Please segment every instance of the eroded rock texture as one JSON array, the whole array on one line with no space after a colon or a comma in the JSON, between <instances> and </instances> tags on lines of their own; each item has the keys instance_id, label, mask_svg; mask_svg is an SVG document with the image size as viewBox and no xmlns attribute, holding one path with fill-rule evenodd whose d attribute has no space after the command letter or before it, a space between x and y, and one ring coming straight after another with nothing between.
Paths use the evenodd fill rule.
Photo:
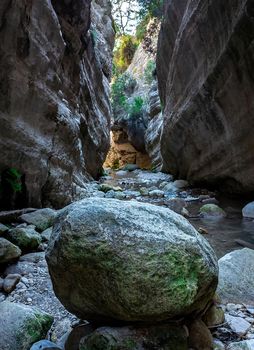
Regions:
<instances>
[{"instance_id":1,"label":"eroded rock texture","mask_svg":"<svg viewBox=\"0 0 254 350\"><path fill-rule=\"evenodd\" d=\"M254 101L253 97L254 85L253 65L254 61L254 11L253 0L238 0L228 1L214 0L210 1L193 0L189 1L167 0L165 4L165 16L159 40L158 57L158 69L159 87L164 113L163 131L161 142L161 150L165 170L178 176L196 182L203 182L221 185L223 190L235 192L246 192L254 190L254 140L252 131L254 127Z\"/></svg>"},{"instance_id":2,"label":"eroded rock texture","mask_svg":"<svg viewBox=\"0 0 254 350\"><path fill-rule=\"evenodd\" d=\"M0 165L1 174L6 168L16 168L23 176L23 182L26 188L26 198L22 204L33 206L40 206L45 203L60 207L70 202L75 195L76 186L80 186L91 177L97 177L109 147L110 112L108 79L111 71L111 55L114 38L109 1L97 1L73 0L68 1L48 0L41 1L29 0L18 1L2 0L0 6L0 149L1 154ZM103 43L104 51L97 49ZM93 22L91 30L91 12Z\"/></svg>"}]
</instances>

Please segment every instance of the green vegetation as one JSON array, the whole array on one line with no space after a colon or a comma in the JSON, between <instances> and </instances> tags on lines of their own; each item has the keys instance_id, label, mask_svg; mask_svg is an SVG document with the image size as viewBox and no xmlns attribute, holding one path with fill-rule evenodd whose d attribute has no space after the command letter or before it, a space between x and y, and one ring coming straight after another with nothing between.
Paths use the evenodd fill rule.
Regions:
<instances>
[{"instance_id":1,"label":"green vegetation","mask_svg":"<svg viewBox=\"0 0 254 350\"><path fill-rule=\"evenodd\" d=\"M141 116L143 110L144 102L143 98L140 96L137 97L136 96L131 104L130 103L129 110L129 117L132 118L139 118L137 117Z\"/></svg>"},{"instance_id":2,"label":"green vegetation","mask_svg":"<svg viewBox=\"0 0 254 350\"><path fill-rule=\"evenodd\" d=\"M136 38L139 43L144 39L146 33L146 29L149 22L151 18L151 17L148 13L147 15L143 17L139 23L136 28L136 35L135 33Z\"/></svg>"},{"instance_id":3,"label":"green vegetation","mask_svg":"<svg viewBox=\"0 0 254 350\"><path fill-rule=\"evenodd\" d=\"M136 85L136 80L128 73L124 73L122 74L117 76L111 86L111 100L112 104L113 112L117 112L120 109L128 110L127 95L128 90L129 92L133 91Z\"/></svg>"},{"instance_id":4,"label":"green vegetation","mask_svg":"<svg viewBox=\"0 0 254 350\"><path fill-rule=\"evenodd\" d=\"M156 68L156 64L154 60L149 60L145 69L144 74L145 81L147 84L151 84L154 79L154 72Z\"/></svg>"},{"instance_id":5,"label":"green vegetation","mask_svg":"<svg viewBox=\"0 0 254 350\"><path fill-rule=\"evenodd\" d=\"M148 15L151 17L161 17L162 13L163 3L165 1L161 0L137 0L138 3L140 7L139 16L141 18L142 18Z\"/></svg>"},{"instance_id":6,"label":"green vegetation","mask_svg":"<svg viewBox=\"0 0 254 350\"><path fill-rule=\"evenodd\" d=\"M114 53L114 57L113 66L114 64L113 72L116 76L123 73L127 69L131 62L138 46L138 43L135 37L130 35L122 35L122 36L118 38L116 48Z\"/></svg>"},{"instance_id":7,"label":"green vegetation","mask_svg":"<svg viewBox=\"0 0 254 350\"><path fill-rule=\"evenodd\" d=\"M2 184L5 183L6 183L10 186L11 190L15 193L22 192L22 180L21 182L22 174L15 168L10 168L2 172Z\"/></svg>"}]
</instances>

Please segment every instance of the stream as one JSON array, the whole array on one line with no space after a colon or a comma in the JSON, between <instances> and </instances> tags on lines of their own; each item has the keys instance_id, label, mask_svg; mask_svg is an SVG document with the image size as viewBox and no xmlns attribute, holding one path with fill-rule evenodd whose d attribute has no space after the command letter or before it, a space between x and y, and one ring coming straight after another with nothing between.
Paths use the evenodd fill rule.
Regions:
<instances>
[{"instance_id":1,"label":"stream","mask_svg":"<svg viewBox=\"0 0 254 350\"><path fill-rule=\"evenodd\" d=\"M139 191L143 188L150 190L160 190L162 185L167 182L173 184L172 177L167 174L138 170L132 172L120 171L110 171L108 176L102 178L101 182L115 187L120 186L126 194L126 200L134 199L140 201L168 207L172 200L177 199L183 199L186 204L186 208L191 215L187 218L197 229L201 228L207 231L206 237L215 250L218 257L219 258L236 249L242 248L235 240L239 240L254 244L254 220L247 219L242 217L242 209L247 203L247 201L229 198L205 189L195 188L174 189L166 192L164 198L158 198L147 195L142 195ZM227 216L220 218L203 218L199 217L199 209L205 204L199 199L208 197L216 200L218 205L226 212Z\"/></svg>"}]
</instances>

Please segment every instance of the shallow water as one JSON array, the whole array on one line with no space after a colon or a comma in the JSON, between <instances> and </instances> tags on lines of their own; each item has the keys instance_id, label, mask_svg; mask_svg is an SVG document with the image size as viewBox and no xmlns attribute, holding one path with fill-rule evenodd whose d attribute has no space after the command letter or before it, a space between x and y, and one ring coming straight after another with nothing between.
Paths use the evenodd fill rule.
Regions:
<instances>
[{"instance_id":1,"label":"shallow water","mask_svg":"<svg viewBox=\"0 0 254 350\"><path fill-rule=\"evenodd\" d=\"M187 208L192 217L188 219L197 229L201 227L207 230L208 234L204 236L211 244L215 250L218 258L234 250L243 248L234 240L242 240L254 244L254 221L248 219L242 218L241 210L247 202L229 198L218 195L213 196L210 192L204 189L186 189L183 191L171 192L167 193L167 197L162 199L150 198L146 196L140 196L136 198L139 201L146 202L158 205L166 206L166 201L173 198L184 198L187 203ZM162 182L171 180L170 176L166 174L149 172L147 171L134 171L122 175L118 175L117 172L112 172L109 177L102 181L114 186L120 186L125 190L137 191L142 187L158 187ZM226 211L228 217L216 219L216 218L211 219L199 218L198 215L199 209L203 204L198 199L199 194L206 194L210 194L219 201L218 205Z\"/></svg>"}]
</instances>

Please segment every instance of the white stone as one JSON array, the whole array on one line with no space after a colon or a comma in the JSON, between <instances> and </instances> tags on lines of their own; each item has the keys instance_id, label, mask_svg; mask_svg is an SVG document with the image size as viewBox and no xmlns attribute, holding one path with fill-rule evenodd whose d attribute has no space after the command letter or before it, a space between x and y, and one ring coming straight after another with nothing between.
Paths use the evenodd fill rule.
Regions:
<instances>
[{"instance_id":1,"label":"white stone","mask_svg":"<svg viewBox=\"0 0 254 350\"><path fill-rule=\"evenodd\" d=\"M247 204L242 210L243 217L250 218L254 218L254 202L251 202Z\"/></svg>"},{"instance_id":2,"label":"white stone","mask_svg":"<svg viewBox=\"0 0 254 350\"><path fill-rule=\"evenodd\" d=\"M247 341L235 342L237 343L232 343L228 346L227 350L254 350L254 340L245 340Z\"/></svg>"},{"instance_id":3,"label":"white stone","mask_svg":"<svg viewBox=\"0 0 254 350\"><path fill-rule=\"evenodd\" d=\"M240 317L237 317L226 314L225 317L225 319L229 326L237 335L241 336L247 333L251 326L251 324L244 319Z\"/></svg>"}]
</instances>

